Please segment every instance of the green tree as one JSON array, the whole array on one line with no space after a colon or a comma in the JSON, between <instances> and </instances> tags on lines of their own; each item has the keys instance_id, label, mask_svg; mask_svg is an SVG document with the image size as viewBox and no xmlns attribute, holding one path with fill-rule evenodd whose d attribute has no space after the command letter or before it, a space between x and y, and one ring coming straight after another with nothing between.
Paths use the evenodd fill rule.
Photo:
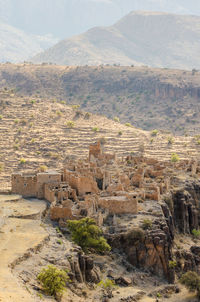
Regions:
<instances>
[{"instance_id":1,"label":"green tree","mask_svg":"<svg viewBox=\"0 0 200 302\"><path fill-rule=\"evenodd\" d=\"M62 293L65 290L66 286L66 282L69 282L69 276L68 276L66 271L62 270L59 269L51 265L50 265L47 267L42 269L40 273L38 274L37 278L40 282L42 285L44 291L48 294L52 296L55 296Z\"/></svg>"},{"instance_id":2,"label":"green tree","mask_svg":"<svg viewBox=\"0 0 200 302\"><path fill-rule=\"evenodd\" d=\"M80 220L68 220L68 227L72 234L72 240L76 243L81 246L84 251L93 250L99 253L104 253L102 252L110 251L111 248L104 237L102 236L102 232L100 228L95 223L94 219L88 218L84 218Z\"/></svg>"}]
</instances>

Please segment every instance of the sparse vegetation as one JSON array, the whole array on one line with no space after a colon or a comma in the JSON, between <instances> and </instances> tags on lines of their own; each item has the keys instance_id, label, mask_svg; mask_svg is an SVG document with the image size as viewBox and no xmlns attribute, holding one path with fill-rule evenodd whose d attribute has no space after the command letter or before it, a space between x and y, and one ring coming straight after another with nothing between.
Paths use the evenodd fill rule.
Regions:
<instances>
[{"instance_id":1,"label":"sparse vegetation","mask_svg":"<svg viewBox=\"0 0 200 302\"><path fill-rule=\"evenodd\" d=\"M174 143L174 138L170 136L170 137L167 138L168 144L170 145Z\"/></svg>"},{"instance_id":2,"label":"sparse vegetation","mask_svg":"<svg viewBox=\"0 0 200 302\"><path fill-rule=\"evenodd\" d=\"M200 238L200 230L193 229L192 232L193 236L196 238Z\"/></svg>"},{"instance_id":3,"label":"sparse vegetation","mask_svg":"<svg viewBox=\"0 0 200 302\"><path fill-rule=\"evenodd\" d=\"M129 123L125 123L125 126L130 127L134 127Z\"/></svg>"},{"instance_id":4,"label":"sparse vegetation","mask_svg":"<svg viewBox=\"0 0 200 302\"><path fill-rule=\"evenodd\" d=\"M177 262L174 260L170 260L169 263L169 268L173 269L177 266Z\"/></svg>"},{"instance_id":5,"label":"sparse vegetation","mask_svg":"<svg viewBox=\"0 0 200 302\"><path fill-rule=\"evenodd\" d=\"M62 112L58 110L56 112L57 117L61 117L62 116Z\"/></svg>"},{"instance_id":6,"label":"sparse vegetation","mask_svg":"<svg viewBox=\"0 0 200 302\"><path fill-rule=\"evenodd\" d=\"M129 242L143 242L145 238L145 233L143 229L139 228L134 228L132 229L127 233L126 238Z\"/></svg>"},{"instance_id":7,"label":"sparse vegetation","mask_svg":"<svg viewBox=\"0 0 200 302\"><path fill-rule=\"evenodd\" d=\"M155 136L154 137L158 135L158 131L159 130L156 129L152 130L151 135L151 136Z\"/></svg>"},{"instance_id":8,"label":"sparse vegetation","mask_svg":"<svg viewBox=\"0 0 200 302\"><path fill-rule=\"evenodd\" d=\"M16 124L20 123L19 122L19 119L15 119L14 122Z\"/></svg>"},{"instance_id":9,"label":"sparse vegetation","mask_svg":"<svg viewBox=\"0 0 200 302\"><path fill-rule=\"evenodd\" d=\"M14 144L13 146L14 150L19 150L20 146L19 144Z\"/></svg>"},{"instance_id":10,"label":"sparse vegetation","mask_svg":"<svg viewBox=\"0 0 200 302\"><path fill-rule=\"evenodd\" d=\"M92 130L94 132L99 132L99 128L97 127L93 127Z\"/></svg>"},{"instance_id":11,"label":"sparse vegetation","mask_svg":"<svg viewBox=\"0 0 200 302\"><path fill-rule=\"evenodd\" d=\"M192 271L189 271L182 275L182 276L180 280L180 283L184 285L190 292L195 292L197 293L197 297L200 298L200 277L197 273Z\"/></svg>"},{"instance_id":12,"label":"sparse vegetation","mask_svg":"<svg viewBox=\"0 0 200 302\"><path fill-rule=\"evenodd\" d=\"M151 229L152 227L152 220L148 219L144 219L142 222L142 229L147 230L147 229Z\"/></svg>"},{"instance_id":13,"label":"sparse vegetation","mask_svg":"<svg viewBox=\"0 0 200 302\"><path fill-rule=\"evenodd\" d=\"M26 159L22 158L20 160L20 164L25 164L26 163Z\"/></svg>"},{"instance_id":14,"label":"sparse vegetation","mask_svg":"<svg viewBox=\"0 0 200 302\"><path fill-rule=\"evenodd\" d=\"M119 123L120 121L121 120L117 117L114 117L114 121Z\"/></svg>"},{"instance_id":15,"label":"sparse vegetation","mask_svg":"<svg viewBox=\"0 0 200 302\"><path fill-rule=\"evenodd\" d=\"M80 220L69 220L67 221L68 227L70 231L72 234L72 239L76 244L80 245L85 252L92 250L99 253L103 253L107 251L110 251L111 247L109 246L104 237L102 237L102 233L101 229L97 226L94 220L95 219L87 218L83 218Z\"/></svg>"},{"instance_id":16,"label":"sparse vegetation","mask_svg":"<svg viewBox=\"0 0 200 302\"><path fill-rule=\"evenodd\" d=\"M108 279L102 280L96 285L103 288L107 290L108 289L110 290L116 287L115 283L113 280L106 278Z\"/></svg>"},{"instance_id":17,"label":"sparse vegetation","mask_svg":"<svg viewBox=\"0 0 200 302\"><path fill-rule=\"evenodd\" d=\"M73 121L68 121L66 124L67 127L70 128L74 128L75 124Z\"/></svg>"},{"instance_id":18,"label":"sparse vegetation","mask_svg":"<svg viewBox=\"0 0 200 302\"><path fill-rule=\"evenodd\" d=\"M91 116L92 115L88 112L87 112L84 117L85 119L89 119Z\"/></svg>"},{"instance_id":19,"label":"sparse vegetation","mask_svg":"<svg viewBox=\"0 0 200 302\"><path fill-rule=\"evenodd\" d=\"M79 108L81 106L79 105L72 105L72 109L75 110Z\"/></svg>"},{"instance_id":20,"label":"sparse vegetation","mask_svg":"<svg viewBox=\"0 0 200 302\"><path fill-rule=\"evenodd\" d=\"M172 152L171 158L171 162L175 163L179 161L180 159L178 155L179 154L173 153Z\"/></svg>"},{"instance_id":21,"label":"sparse vegetation","mask_svg":"<svg viewBox=\"0 0 200 302\"><path fill-rule=\"evenodd\" d=\"M44 165L40 166L39 170L40 172L44 172L47 171L48 167Z\"/></svg>"},{"instance_id":22,"label":"sparse vegetation","mask_svg":"<svg viewBox=\"0 0 200 302\"><path fill-rule=\"evenodd\" d=\"M61 270L52 265L50 265L46 268L43 268L37 277L38 281L39 280L42 285L44 291L48 294L55 297L59 294L63 294L62 293L66 288L66 283L69 282L69 278L67 274L67 271Z\"/></svg>"}]
</instances>

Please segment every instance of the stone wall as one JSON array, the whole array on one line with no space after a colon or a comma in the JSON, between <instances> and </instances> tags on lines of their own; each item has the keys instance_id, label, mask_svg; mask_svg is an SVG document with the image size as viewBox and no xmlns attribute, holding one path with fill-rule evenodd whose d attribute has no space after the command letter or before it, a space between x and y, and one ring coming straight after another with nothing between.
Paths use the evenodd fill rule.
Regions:
<instances>
[{"instance_id":1,"label":"stone wall","mask_svg":"<svg viewBox=\"0 0 200 302\"><path fill-rule=\"evenodd\" d=\"M75 218L72 213L72 209L69 207L52 207L50 210L50 217L52 220L67 219L65 220L69 219L72 220L70 219L75 219Z\"/></svg>"},{"instance_id":2,"label":"stone wall","mask_svg":"<svg viewBox=\"0 0 200 302\"><path fill-rule=\"evenodd\" d=\"M101 208L108 209L110 213L115 214L137 214L138 212L138 202L137 198L134 198L127 195L128 196L115 196L105 197L99 198L98 203L98 204Z\"/></svg>"},{"instance_id":3,"label":"stone wall","mask_svg":"<svg viewBox=\"0 0 200 302\"><path fill-rule=\"evenodd\" d=\"M42 199L43 198L45 197L44 190L44 185L49 183L60 183L61 181L61 174L56 172L46 172L42 173L38 173L37 176L37 197Z\"/></svg>"},{"instance_id":4,"label":"stone wall","mask_svg":"<svg viewBox=\"0 0 200 302\"><path fill-rule=\"evenodd\" d=\"M79 196L81 196L90 193L98 193L98 189L96 181L94 181L92 177L81 176L76 173L66 170L64 172L64 179L71 187L72 188L76 190Z\"/></svg>"},{"instance_id":5,"label":"stone wall","mask_svg":"<svg viewBox=\"0 0 200 302\"><path fill-rule=\"evenodd\" d=\"M35 175L25 175L18 173L12 175L11 184L12 182L12 193L21 195L25 197L36 197L37 193L37 176Z\"/></svg>"},{"instance_id":6,"label":"stone wall","mask_svg":"<svg viewBox=\"0 0 200 302\"><path fill-rule=\"evenodd\" d=\"M98 158L101 153L102 155L102 151L100 141L98 141L98 142L89 146L89 160L93 159L92 158L92 157L97 158Z\"/></svg>"}]
</instances>

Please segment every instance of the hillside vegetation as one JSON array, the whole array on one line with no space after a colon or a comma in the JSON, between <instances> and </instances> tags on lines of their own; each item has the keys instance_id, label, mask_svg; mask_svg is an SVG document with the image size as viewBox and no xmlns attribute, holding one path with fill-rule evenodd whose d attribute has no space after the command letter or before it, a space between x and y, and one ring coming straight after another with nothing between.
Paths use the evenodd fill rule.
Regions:
<instances>
[{"instance_id":1,"label":"hillside vegetation","mask_svg":"<svg viewBox=\"0 0 200 302\"><path fill-rule=\"evenodd\" d=\"M200 36L200 16L178 15L166 13L146 12L132 12L126 16L112 26L108 27L95 27L80 35L64 40L42 53L35 56L31 61L35 63L50 62L62 65L95 65L102 64L141 65L147 65L153 67L161 67L185 69L200 68L200 60L199 56L200 50L200 46L199 42Z\"/></svg>"},{"instance_id":2,"label":"hillside vegetation","mask_svg":"<svg viewBox=\"0 0 200 302\"><path fill-rule=\"evenodd\" d=\"M0 91L0 148L1 152L0 157L0 178L1 190L10 185L10 176L13 171L17 172L27 170L39 170L44 171L46 168L61 169L67 160L72 156L85 157L88 153L88 148L90 144L95 142L100 139L106 151L111 152L116 152L118 156L125 156L129 154L142 154L146 156L166 160L171 159L172 154L176 153L180 159L185 159L196 158L200 150L200 146L197 142L196 138L181 136L183 137L171 137L169 134L161 132L149 132L141 130L131 126L131 124L121 124L117 121L110 120L103 116L95 115L82 111L76 106L68 106L62 101L56 101L55 99L26 97L18 97L13 92L4 89Z\"/></svg>"},{"instance_id":3,"label":"hillside vegetation","mask_svg":"<svg viewBox=\"0 0 200 302\"><path fill-rule=\"evenodd\" d=\"M152 69L144 67L112 67L108 66L88 67L74 67L39 65L18 65L4 64L0 66L0 87L14 89L18 95L24 95L36 97L42 97L64 101L68 104L80 105L80 108L86 111L102 114L113 120L116 116L123 123L130 123L137 127L145 130L162 129L173 133L185 135L200 135L200 73L195 70L191 71L185 71L161 69Z\"/></svg>"}]
</instances>

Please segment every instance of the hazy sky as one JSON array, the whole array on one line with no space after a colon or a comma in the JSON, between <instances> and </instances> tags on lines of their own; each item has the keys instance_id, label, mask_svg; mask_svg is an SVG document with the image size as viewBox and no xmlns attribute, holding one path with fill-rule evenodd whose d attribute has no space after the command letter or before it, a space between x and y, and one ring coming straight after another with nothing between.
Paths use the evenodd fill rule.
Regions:
<instances>
[{"instance_id":1,"label":"hazy sky","mask_svg":"<svg viewBox=\"0 0 200 302\"><path fill-rule=\"evenodd\" d=\"M133 10L145 10L164 11L183 14L193 14L200 15L200 0L0 0L0 20L25 31L29 33L40 35L52 34L54 36L60 38L66 38L79 33L83 32L88 29L95 26L106 26L111 25L128 13Z\"/></svg>"}]
</instances>

